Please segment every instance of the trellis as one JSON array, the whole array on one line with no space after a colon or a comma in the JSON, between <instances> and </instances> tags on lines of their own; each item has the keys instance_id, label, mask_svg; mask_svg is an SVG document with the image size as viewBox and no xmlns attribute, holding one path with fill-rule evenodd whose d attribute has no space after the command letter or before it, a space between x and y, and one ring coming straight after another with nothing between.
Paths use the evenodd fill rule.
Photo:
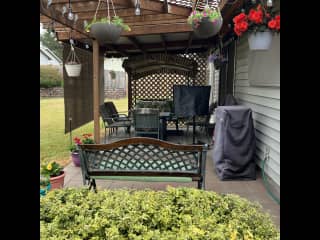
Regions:
<instances>
[{"instance_id":1,"label":"trellis","mask_svg":"<svg viewBox=\"0 0 320 240\"><path fill-rule=\"evenodd\" d=\"M192 85L199 86L206 85L207 81L206 72L207 65L205 53L191 53L187 54L171 55L160 54L147 57L142 56L138 57L132 57L124 61L123 66L128 74L129 83L128 84L128 108L131 109L135 106L137 99L152 99L156 100L163 99L173 99L173 85Z\"/></svg>"}]
</instances>

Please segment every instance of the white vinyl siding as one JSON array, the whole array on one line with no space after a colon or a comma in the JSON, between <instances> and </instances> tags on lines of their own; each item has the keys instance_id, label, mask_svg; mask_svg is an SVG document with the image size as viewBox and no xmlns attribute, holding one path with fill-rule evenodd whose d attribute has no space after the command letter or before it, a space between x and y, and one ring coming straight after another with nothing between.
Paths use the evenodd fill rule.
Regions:
<instances>
[{"instance_id":1,"label":"white vinyl siding","mask_svg":"<svg viewBox=\"0 0 320 240\"><path fill-rule=\"evenodd\" d=\"M270 148L269 159L265 167L266 174L280 187L280 86L254 86L250 85L251 80L249 75L250 66L248 66L249 54L251 55L248 44L247 37L243 36L237 44L236 57L235 88L235 96L240 104L246 105L252 109L257 141L256 152L256 163L260 166L265 155L266 147ZM271 48L267 51L271 51L264 55L263 52L259 53L263 57L272 57L272 61L263 61L264 63L269 62L273 64L280 64L280 53L275 49L279 49L280 36L274 36ZM280 78L280 71L275 70L279 72L273 72L272 75ZM271 69L273 65L269 65L266 69ZM274 78L269 81L274 83ZM264 69L261 65L260 69ZM255 71L255 69L251 69L251 71ZM259 63L255 63L257 66ZM278 67L274 69L280 69Z\"/></svg>"}]
</instances>

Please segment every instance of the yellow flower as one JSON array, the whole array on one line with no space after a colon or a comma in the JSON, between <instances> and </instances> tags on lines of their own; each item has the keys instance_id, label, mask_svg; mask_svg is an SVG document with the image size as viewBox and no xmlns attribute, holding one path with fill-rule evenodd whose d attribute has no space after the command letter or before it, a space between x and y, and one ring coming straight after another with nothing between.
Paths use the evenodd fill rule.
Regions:
<instances>
[{"instance_id":1,"label":"yellow flower","mask_svg":"<svg viewBox=\"0 0 320 240\"><path fill-rule=\"evenodd\" d=\"M52 170L52 164L50 162L47 166L47 170L50 170L48 171Z\"/></svg>"}]
</instances>

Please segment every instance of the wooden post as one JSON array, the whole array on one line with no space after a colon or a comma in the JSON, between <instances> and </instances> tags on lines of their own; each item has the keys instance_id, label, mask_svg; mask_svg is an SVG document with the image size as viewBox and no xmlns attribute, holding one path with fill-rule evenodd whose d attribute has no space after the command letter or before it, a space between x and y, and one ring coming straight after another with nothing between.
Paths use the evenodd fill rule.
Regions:
<instances>
[{"instance_id":1,"label":"wooden post","mask_svg":"<svg viewBox=\"0 0 320 240\"><path fill-rule=\"evenodd\" d=\"M129 70L127 73L128 78L127 79L127 87L128 85L127 89L128 103L128 111L132 109L132 86L131 73Z\"/></svg>"},{"instance_id":2,"label":"wooden post","mask_svg":"<svg viewBox=\"0 0 320 240\"><path fill-rule=\"evenodd\" d=\"M100 100L99 81L99 71L100 73L99 66L99 44L97 40L93 40L93 105L94 133L94 139L95 143L99 144L100 142L100 128L99 109Z\"/></svg>"}]
</instances>

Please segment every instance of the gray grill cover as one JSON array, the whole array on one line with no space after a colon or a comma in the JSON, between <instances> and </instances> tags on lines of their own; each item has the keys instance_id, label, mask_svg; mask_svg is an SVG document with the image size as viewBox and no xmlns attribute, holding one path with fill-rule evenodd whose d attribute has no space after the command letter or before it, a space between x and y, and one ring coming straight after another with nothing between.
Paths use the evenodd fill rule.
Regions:
<instances>
[{"instance_id":1,"label":"gray grill cover","mask_svg":"<svg viewBox=\"0 0 320 240\"><path fill-rule=\"evenodd\" d=\"M236 180L234 179L252 180L256 180L256 173L255 169L256 165L254 160L255 148L255 130L253 125L252 112L250 108L238 105L236 106L219 106L216 110L216 123L214 135L214 139L213 160L217 174L220 180Z\"/></svg>"}]
</instances>

